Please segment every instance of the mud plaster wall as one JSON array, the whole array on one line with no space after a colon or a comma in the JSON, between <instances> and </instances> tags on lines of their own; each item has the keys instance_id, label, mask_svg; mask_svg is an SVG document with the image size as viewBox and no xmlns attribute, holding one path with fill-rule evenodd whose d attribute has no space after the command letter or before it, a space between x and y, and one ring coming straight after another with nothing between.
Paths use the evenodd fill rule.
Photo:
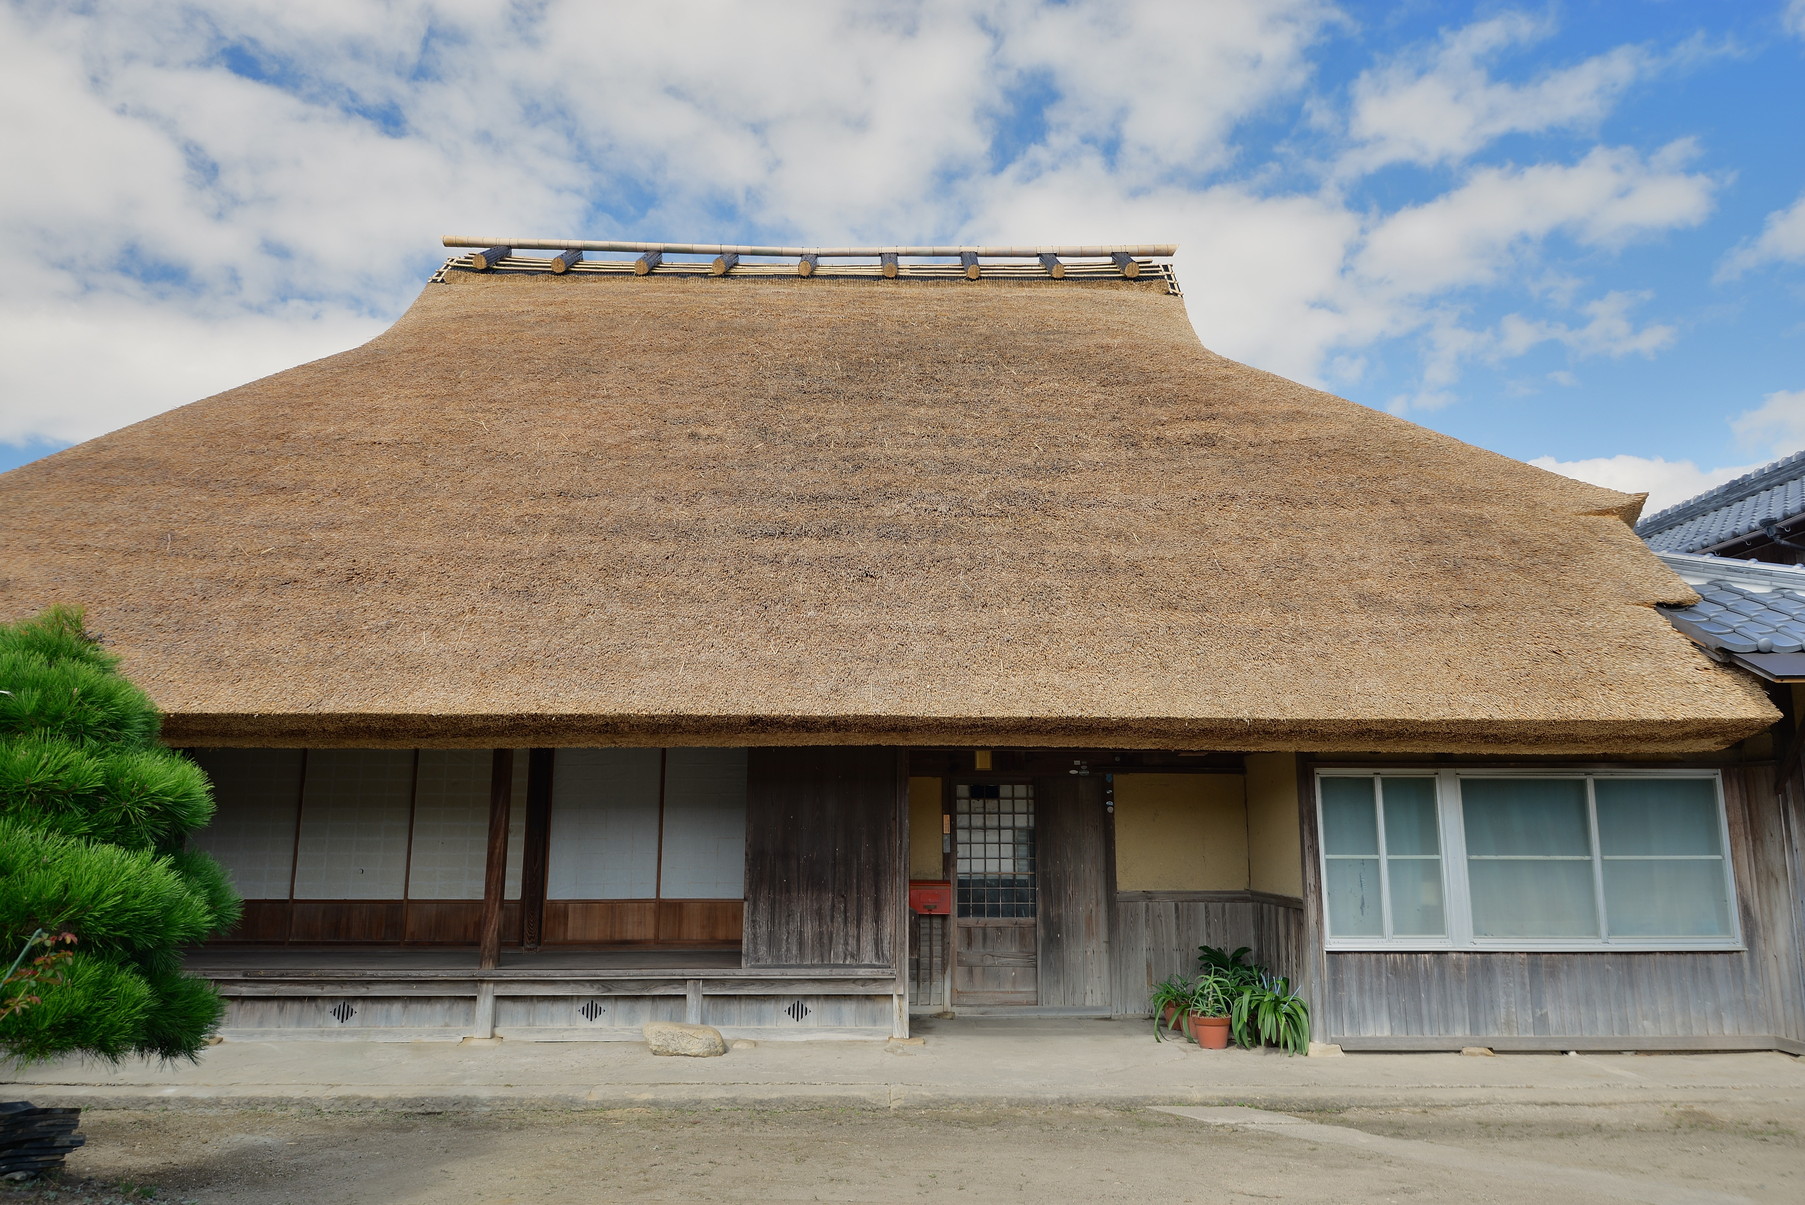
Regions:
<instances>
[{"instance_id":1,"label":"mud plaster wall","mask_svg":"<svg viewBox=\"0 0 1805 1205\"><path fill-rule=\"evenodd\" d=\"M909 778L909 875L911 879L940 880L943 876L942 845L942 780L937 777L913 777Z\"/></svg>"},{"instance_id":2,"label":"mud plaster wall","mask_svg":"<svg viewBox=\"0 0 1805 1205\"><path fill-rule=\"evenodd\" d=\"M1115 814L1118 890L1240 890L1248 888L1248 839L1243 777L1229 774L1121 774L1116 777Z\"/></svg>"},{"instance_id":3,"label":"mud plaster wall","mask_svg":"<svg viewBox=\"0 0 1805 1205\"><path fill-rule=\"evenodd\" d=\"M1289 753L1250 754L1245 758L1249 889L1300 898L1303 894L1296 759Z\"/></svg>"}]
</instances>

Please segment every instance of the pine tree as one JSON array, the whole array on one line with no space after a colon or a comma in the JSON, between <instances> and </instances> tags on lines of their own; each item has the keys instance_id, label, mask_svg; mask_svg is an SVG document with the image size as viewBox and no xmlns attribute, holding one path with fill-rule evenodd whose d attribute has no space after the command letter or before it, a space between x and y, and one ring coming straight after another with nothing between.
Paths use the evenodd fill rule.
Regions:
<instances>
[{"instance_id":1,"label":"pine tree","mask_svg":"<svg viewBox=\"0 0 1805 1205\"><path fill-rule=\"evenodd\" d=\"M0 1014L0 1051L24 1062L77 1052L114 1061L133 1054L192 1059L223 1016L223 1004L209 982L182 972L180 948L237 923L241 904L222 869L209 856L183 848L185 837L211 819L211 787L198 765L157 743L160 715L147 695L117 672L117 659L85 630L80 610L60 606L22 623L0 625L0 944L7 959L50 936L72 935L68 955L33 984L4 986L14 1006ZM16 997L25 986L38 1000L21 1003Z\"/></svg>"}]
</instances>

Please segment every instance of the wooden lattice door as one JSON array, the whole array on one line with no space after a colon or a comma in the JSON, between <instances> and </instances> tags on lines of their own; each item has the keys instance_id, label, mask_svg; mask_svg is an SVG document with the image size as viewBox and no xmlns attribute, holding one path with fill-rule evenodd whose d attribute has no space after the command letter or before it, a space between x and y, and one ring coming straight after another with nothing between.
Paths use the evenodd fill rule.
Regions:
<instances>
[{"instance_id":1,"label":"wooden lattice door","mask_svg":"<svg viewBox=\"0 0 1805 1205\"><path fill-rule=\"evenodd\" d=\"M954 786L953 809L955 893L952 1005L1034 1005L1038 1003L1038 895L1034 789L1031 783L961 783Z\"/></svg>"}]
</instances>

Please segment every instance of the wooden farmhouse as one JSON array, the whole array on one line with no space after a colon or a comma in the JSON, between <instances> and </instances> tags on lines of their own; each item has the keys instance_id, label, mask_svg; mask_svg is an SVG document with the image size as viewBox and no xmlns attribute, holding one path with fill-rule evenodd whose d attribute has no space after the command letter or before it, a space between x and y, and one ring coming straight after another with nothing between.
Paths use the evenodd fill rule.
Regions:
<instances>
[{"instance_id":1,"label":"wooden farmhouse","mask_svg":"<svg viewBox=\"0 0 1805 1205\"><path fill-rule=\"evenodd\" d=\"M1699 597L1631 531L1640 500L1557 476L1214 354L1197 341L1162 248L745 248L450 239L460 247L398 323L368 344L160 415L0 476L0 614L75 602L166 713L165 735L213 776L219 812L200 842L229 868L247 901L242 927L188 956L230 999L229 1034L270 1036L634 1038L646 1020L689 1020L761 1038L906 1035L912 1012L1145 1015L1153 981L1194 967L1198 945L1239 946L1304 987L1318 1039L1353 1049L1804 1049L1795 741L1759 676L1704 651L1662 613Z\"/></svg>"}]
</instances>

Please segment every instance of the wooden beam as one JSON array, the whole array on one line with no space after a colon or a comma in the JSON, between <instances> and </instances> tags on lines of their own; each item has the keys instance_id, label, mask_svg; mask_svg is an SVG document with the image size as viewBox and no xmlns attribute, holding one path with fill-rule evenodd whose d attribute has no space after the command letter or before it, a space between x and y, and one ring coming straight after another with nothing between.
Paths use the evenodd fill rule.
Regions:
<instances>
[{"instance_id":1,"label":"wooden beam","mask_svg":"<svg viewBox=\"0 0 1805 1205\"><path fill-rule=\"evenodd\" d=\"M479 933L479 969L490 970L498 966L501 940L501 916L505 893L514 755L512 749L492 750L490 809L483 904Z\"/></svg>"},{"instance_id":2,"label":"wooden beam","mask_svg":"<svg viewBox=\"0 0 1805 1205\"><path fill-rule=\"evenodd\" d=\"M530 750L528 774L521 889L522 943L526 949L539 949L542 937L549 862L549 831L555 750L542 748Z\"/></svg>"},{"instance_id":3,"label":"wooden beam","mask_svg":"<svg viewBox=\"0 0 1805 1205\"><path fill-rule=\"evenodd\" d=\"M582 261L584 257L582 250L572 250L564 251L551 259L551 271L555 274L563 274L569 272L571 268Z\"/></svg>"},{"instance_id":4,"label":"wooden beam","mask_svg":"<svg viewBox=\"0 0 1805 1205\"><path fill-rule=\"evenodd\" d=\"M505 246L493 246L471 254L471 267L477 271L487 271L493 268L500 260L513 255L513 248Z\"/></svg>"},{"instance_id":5,"label":"wooden beam","mask_svg":"<svg viewBox=\"0 0 1805 1205\"><path fill-rule=\"evenodd\" d=\"M1101 257L1118 252L1143 257L1170 257L1176 253L1177 245L1057 245L1043 244L1024 246L867 246L861 247L721 245L717 244L587 240L564 238L445 236L441 241L445 247L462 248L504 245L519 248L578 248L586 251L633 252L657 251L668 254L718 255L729 251L748 256L787 258L810 253L825 258L873 258L886 253L912 258L949 258L969 251L982 257L1029 258L1047 252L1067 258Z\"/></svg>"},{"instance_id":6,"label":"wooden beam","mask_svg":"<svg viewBox=\"0 0 1805 1205\"><path fill-rule=\"evenodd\" d=\"M978 280L981 275L978 254L969 251L961 254L960 258L964 268L965 277L969 280Z\"/></svg>"},{"instance_id":7,"label":"wooden beam","mask_svg":"<svg viewBox=\"0 0 1805 1205\"><path fill-rule=\"evenodd\" d=\"M813 253L806 253L799 257L797 267L798 275L804 278L813 276L818 265L819 256Z\"/></svg>"},{"instance_id":8,"label":"wooden beam","mask_svg":"<svg viewBox=\"0 0 1805 1205\"><path fill-rule=\"evenodd\" d=\"M662 262L663 251L647 251L639 257L634 266L634 274L640 276L647 275Z\"/></svg>"},{"instance_id":9,"label":"wooden beam","mask_svg":"<svg viewBox=\"0 0 1805 1205\"><path fill-rule=\"evenodd\" d=\"M1116 252L1111 254L1111 258L1124 278L1135 279L1140 273L1140 264L1133 256L1125 252Z\"/></svg>"},{"instance_id":10,"label":"wooden beam","mask_svg":"<svg viewBox=\"0 0 1805 1205\"><path fill-rule=\"evenodd\" d=\"M728 252L716 257L713 261L710 272L712 276L725 276L737 265L740 258L740 254Z\"/></svg>"},{"instance_id":11,"label":"wooden beam","mask_svg":"<svg viewBox=\"0 0 1805 1205\"><path fill-rule=\"evenodd\" d=\"M1057 255L1044 253L1038 257L1041 264L1050 276L1055 279L1063 279L1066 274L1066 267Z\"/></svg>"},{"instance_id":12,"label":"wooden beam","mask_svg":"<svg viewBox=\"0 0 1805 1205\"><path fill-rule=\"evenodd\" d=\"M880 257L882 275L886 278L895 278L898 274L899 268L898 257L895 253L885 252Z\"/></svg>"}]
</instances>

